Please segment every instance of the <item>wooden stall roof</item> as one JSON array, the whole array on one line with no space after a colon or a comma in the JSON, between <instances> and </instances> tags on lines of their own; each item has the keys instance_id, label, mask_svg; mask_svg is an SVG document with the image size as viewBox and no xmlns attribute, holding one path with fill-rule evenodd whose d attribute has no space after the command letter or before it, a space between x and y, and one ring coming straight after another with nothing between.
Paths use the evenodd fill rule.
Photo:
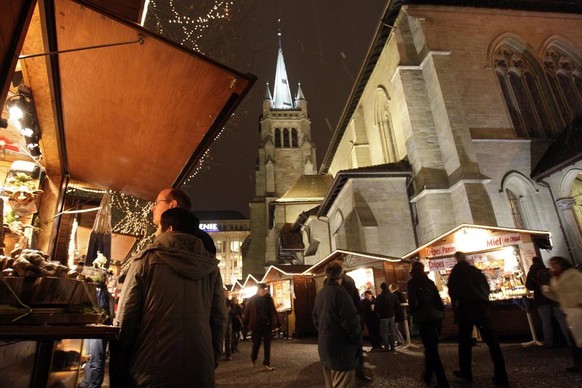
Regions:
<instances>
[{"instance_id":1,"label":"wooden stall roof","mask_svg":"<svg viewBox=\"0 0 582 388\"><path fill-rule=\"evenodd\" d=\"M256 277L251 274L249 274L245 280L242 286L243 289L247 287L256 286L256 285L261 282Z\"/></svg>"},{"instance_id":2,"label":"wooden stall roof","mask_svg":"<svg viewBox=\"0 0 582 388\"><path fill-rule=\"evenodd\" d=\"M45 87L51 90L58 143L59 166L63 175L99 188L109 188L151 201L163 187L178 186L186 179L191 168L199 161L255 81L255 76L238 72L143 28L134 21L143 7L140 0L49 0L40 3L41 24L46 43L45 52L51 52L130 42L136 43L82 50L51 55L45 62L25 58L27 67L41 67L49 73L50 83ZM28 27L22 22L11 36L18 37L20 42ZM16 46L9 49L1 47L0 53L11 55L9 59L19 54ZM15 60L10 65L10 74L14 73ZM30 6L22 5L23 12L30 11ZM23 55L40 54L22 50ZM20 7L19 0L10 0ZM7 18L0 15L0 22Z\"/></svg>"},{"instance_id":3,"label":"wooden stall roof","mask_svg":"<svg viewBox=\"0 0 582 388\"><path fill-rule=\"evenodd\" d=\"M243 285L237 280L232 286L230 290L230 292L236 292L240 291L243 287Z\"/></svg>"},{"instance_id":4,"label":"wooden stall roof","mask_svg":"<svg viewBox=\"0 0 582 388\"><path fill-rule=\"evenodd\" d=\"M451 235L465 228L480 229L496 232L519 233L527 234L537 238L536 243L551 247L551 233L546 231L542 231L522 229L502 227L489 226L466 224L462 224L441 235L421 246L403 256L404 259L411 259L417 255L422 250L436 243L439 243Z\"/></svg>"},{"instance_id":5,"label":"wooden stall roof","mask_svg":"<svg viewBox=\"0 0 582 388\"><path fill-rule=\"evenodd\" d=\"M336 250L326 257L304 271L303 275L314 274L312 275L324 273L326 265L330 262L339 258L344 258L347 268L351 268L357 266L368 265L378 261L393 262L395 263L404 261L403 259L394 257L376 254L372 253L342 250Z\"/></svg>"},{"instance_id":6,"label":"wooden stall roof","mask_svg":"<svg viewBox=\"0 0 582 388\"><path fill-rule=\"evenodd\" d=\"M283 276L292 276L301 275L308 269L312 267L309 265L271 265L267 270L261 281L261 282L266 283L275 280L279 279Z\"/></svg>"}]
</instances>

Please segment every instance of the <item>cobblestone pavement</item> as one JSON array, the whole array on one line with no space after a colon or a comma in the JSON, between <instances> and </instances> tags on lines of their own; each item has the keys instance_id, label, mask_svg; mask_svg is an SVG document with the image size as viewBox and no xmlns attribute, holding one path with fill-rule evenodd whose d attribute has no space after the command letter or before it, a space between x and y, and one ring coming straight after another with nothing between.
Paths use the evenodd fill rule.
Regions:
<instances>
[{"instance_id":1,"label":"cobblestone pavement","mask_svg":"<svg viewBox=\"0 0 582 388\"><path fill-rule=\"evenodd\" d=\"M264 370L261 365L262 349L256 367L252 369L249 356L251 348L251 341L240 342L240 353L234 353L232 361L222 361L217 371L216 380L218 388L235 387L239 388L262 387L278 388L287 387L299 388L324 387L323 376L318 358L316 338L303 340L273 340L271 364L277 369L271 372ZM582 373L572 374L564 371L565 367L571 365L571 353L567 348L548 349L537 347L523 347L518 343L504 343L502 345L510 381L512 387L582 387ZM372 367L369 372L374 376L373 382L366 384L358 382L357 386L366 387L397 387L402 388L425 387L420 378L423 363L422 348L406 349L398 348L398 352L367 352L367 361ZM492 387L492 364L485 344L480 344L473 348L473 370L474 378L472 384L461 382L452 375L452 370L457 368L456 343L448 342L440 345L440 353L452 387Z\"/></svg>"}]
</instances>

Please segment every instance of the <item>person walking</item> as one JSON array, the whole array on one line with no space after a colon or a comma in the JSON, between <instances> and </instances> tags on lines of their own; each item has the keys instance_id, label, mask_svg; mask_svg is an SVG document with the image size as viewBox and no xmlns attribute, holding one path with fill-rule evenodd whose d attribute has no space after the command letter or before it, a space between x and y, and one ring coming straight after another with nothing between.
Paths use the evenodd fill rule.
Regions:
<instances>
[{"instance_id":1,"label":"person walking","mask_svg":"<svg viewBox=\"0 0 582 388\"><path fill-rule=\"evenodd\" d=\"M255 295L248 300L245 312L245 323L249 331L251 331L251 339L253 343L251 355L251 361L252 367L256 367L256 362L261 344L262 342L264 355L263 364L265 370L272 371L275 369L271 364L270 359L271 343L273 330L279 329L279 324L277 312L272 298L268 291L268 286L264 283L257 284L257 291Z\"/></svg>"},{"instance_id":2,"label":"person walking","mask_svg":"<svg viewBox=\"0 0 582 388\"><path fill-rule=\"evenodd\" d=\"M232 347L233 331L232 314L231 316L232 302L226 297L227 318L225 334L223 343L224 343L223 350L224 348L225 361L232 361Z\"/></svg>"},{"instance_id":3,"label":"person walking","mask_svg":"<svg viewBox=\"0 0 582 388\"><path fill-rule=\"evenodd\" d=\"M488 346L490 355L494 365L494 376L492 380L496 385L505 386L509 385L503 354L489 322L489 299L490 287L484 274L478 269L467 262L466 256L463 252L457 251L454 256L457 262L452 270L447 284L455 316L455 321L458 326L459 337L458 354L460 369L452 371L455 376L468 381L472 381L472 333L474 325L478 328L484 341Z\"/></svg>"},{"instance_id":4,"label":"person walking","mask_svg":"<svg viewBox=\"0 0 582 388\"><path fill-rule=\"evenodd\" d=\"M383 345L383 349L386 351L395 351L394 332L395 313L397 306L399 303L397 297L389 291L387 284L384 282L380 285L382 292L376 299L376 312L378 313L380 320L380 329Z\"/></svg>"},{"instance_id":5,"label":"person walking","mask_svg":"<svg viewBox=\"0 0 582 388\"><path fill-rule=\"evenodd\" d=\"M350 295L340 284L342 277L343 269L341 263L333 261L326 266L326 283L316 296L313 312L313 321L318 333L318 351L323 370L326 388L355 388L355 371L358 366L362 347L362 337L360 319Z\"/></svg>"},{"instance_id":6,"label":"person walking","mask_svg":"<svg viewBox=\"0 0 582 388\"><path fill-rule=\"evenodd\" d=\"M554 339L554 331L552 321L553 316L558 323L569 348L572 345L564 315L560 309L557 302L544 296L541 287L549 285L551 276L549 269L545 267L542 259L536 256L532 258L532 263L526 277L526 288L534 293L533 299L534 303L542 322L542 327L544 339L544 344L547 348L556 346Z\"/></svg>"},{"instance_id":7,"label":"person walking","mask_svg":"<svg viewBox=\"0 0 582 388\"><path fill-rule=\"evenodd\" d=\"M137 255L131 264L125 280L117 315L116 322L120 327L115 364L109 366L124 375L111 381L111 387L193 387L215 387L215 369L218 364L227 315L223 289L223 284L218 266L219 261L207 253L201 240L195 237L194 215L190 211L180 208L172 208L165 211L160 218L161 232L152 245Z\"/></svg>"},{"instance_id":8,"label":"person walking","mask_svg":"<svg viewBox=\"0 0 582 388\"><path fill-rule=\"evenodd\" d=\"M364 294L364 299L362 302L362 307L364 318L365 325L366 325L372 346L372 348L377 349L381 349L381 341L379 323L379 319L378 315L375 310L375 298L370 290L366 290Z\"/></svg>"},{"instance_id":9,"label":"person walking","mask_svg":"<svg viewBox=\"0 0 582 388\"><path fill-rule=\"evenodd\" d=\"M232 323L232 337L233 335L232 344L232 353L239 352L238 347L241 337L242 324L243 316L243 310L241 306L238 302L238 297L233 297L231 301L231 306L230 315Z\"/></svg>"},{"instance_id":10,"label":"person walking","mask_svg":"<svg viewBox=\"0 0 582 388\"><path fill-rule=\"evenodd\" d=\"M402 345L405 341L400 330L400 326L404 321L404 312L403 308L401 304L406 302L406 299L403 293L399 290L399 286L395 283L391 283L389 286L389 290L397 297L398 301L395 311L394 334L395 345Z\"/></svg>"},{"instance_id":11,"label":"person walking","mask_svg":"<svg viewBox=\"0 0 582 388\"><path fill-rule=\"evenodd\" d=\"M549 263L552 274L550 282L550 287L546 286L546 295L558 301L562 310L564 311L572 336L572 345L571 345L573 361L573 366L567 367L566 371L574 373L582 373L582 333L582 273L576 269L563 257L555 256L550 259Z\"/></svg>"},{"instance_id":12,"label":"person walking","mask_svg":"<svg viewBox=\"0 0 582 388\"><path fill-rule=\"evenodd\" d=\"M418 325L420 335L424 348L424 359L425 363L424 370L422 374L422 380L429 386L432 382L433 373L436 377L438 388L443 388L450 387L440 358L438 347L439 338L442 325L444 305L436 287L433 281L429 279L424 270L424 265L420 262L414 262L410 273L411 277L407 284L407 290L409 301L410 312L416 325Z\"/></svg>"}]
</instances>

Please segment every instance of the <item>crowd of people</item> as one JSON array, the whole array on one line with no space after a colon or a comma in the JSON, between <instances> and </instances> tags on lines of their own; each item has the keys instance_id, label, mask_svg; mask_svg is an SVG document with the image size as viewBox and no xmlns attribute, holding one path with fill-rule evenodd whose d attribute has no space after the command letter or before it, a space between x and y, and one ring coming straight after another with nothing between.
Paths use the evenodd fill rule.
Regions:
<instances>
[{"instance_id":1,"label":"crowd of people","mask_svg":"<svg viewBox=\"0 0 582 388\"><path fill-rule=\"evenodd\" d=\"M154 243L132 258L124 282L113 324L120 326L119 337L110 343L110 387L167 387L190 386L211 387L215 386L215 371L221 359L228 362L239 349L239 343L250 331L252 343L250 366L256 367L262 345L262 368L267 372L275 369L271 362L271 341L280 324L275 304L266 284L259 282L256 294L241 305L236 297L226 301L213 239L199 228L199 221L192 211L189 197L179 189L165 189L160 192L153 205L153 218L158 230ZM373 290L365 290L362 299L353 279L346 274L341 259L329 263L325 270L326 279L314 302L313 321L318 331L318 349L326 388L354 387L356 379L372 381L366 371L363 333L367 331L373 350L391 352L405 342L401 330L407 319L402 306L407 302L410 314L424 347L424 367L420 377L429 386L435 377L437 387L449 387L448 377L440 358L438 347L444 312L443 302L433 281L429 279L421 262L413 262L406 290L407 301L397 284L380 283L381 294L375 296ZM493 384L508 387L509 379L502 351L491 327L488 282L482 272L468 262L463 252L455 252L456 264L452 270L447 285L458 330L458 369L451 374L462 380L472 382L472 333L476 327L489 349L494 368ZM570 372L582 372L582 274L562 257L552 257L549 270L540 258L534 258L525 286L534 292L534 301L542 320L545 345L551 347L556 345L552 327L552 318L558 322L564 339L572 349L573 365L566 369ZM99 388L103 381L106 344L101 340L89 340L91 358L86 366L81 388ZM111 298L104 293L101 297L109 307Z\"/></svg>"}]
</instances>

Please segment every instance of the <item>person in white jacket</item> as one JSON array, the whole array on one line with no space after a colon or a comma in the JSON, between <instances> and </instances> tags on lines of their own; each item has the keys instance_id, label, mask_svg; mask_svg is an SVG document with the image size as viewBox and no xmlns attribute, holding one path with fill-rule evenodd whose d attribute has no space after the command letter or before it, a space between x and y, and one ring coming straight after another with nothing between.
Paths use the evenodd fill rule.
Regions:
<instances>
[{"instance_id":1,"label":"person in white jacket","mask_svg":"<svg viewBox=\"0 0 582 388\"><path fill-rule=\"evenodd\" d=\"M563 257L556 256L549 259L549 264L552 275L549 288L546 285L544 292L546 296L557 301L565 314L568 325L573 338L572 345L572 352L574 365L565 369L569 372L575 372L582 373L582 347L578 346L582 343L582 304L582 273L576 269Z\"/></svg>"}]
</instances>

